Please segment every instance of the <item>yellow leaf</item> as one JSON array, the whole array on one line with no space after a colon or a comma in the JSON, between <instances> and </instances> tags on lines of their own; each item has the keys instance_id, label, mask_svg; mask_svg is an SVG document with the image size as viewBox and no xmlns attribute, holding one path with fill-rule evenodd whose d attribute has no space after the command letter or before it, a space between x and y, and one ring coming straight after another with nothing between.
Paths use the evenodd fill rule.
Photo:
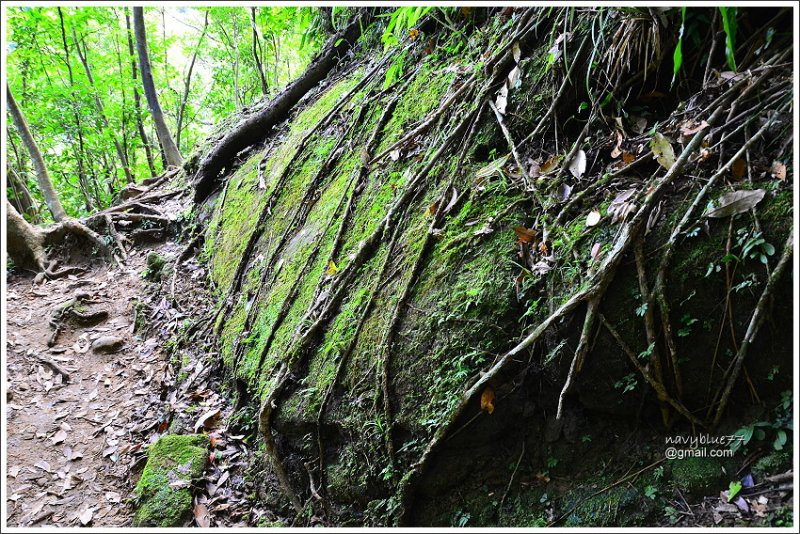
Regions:
<instances>
[{"instance_id":1,"label":"yellow leaf","mask_svg":"<svg viewBox=\"0 0 800 534\"><path fill-rule=\"evenodd\" d=\"M425 216L432 216L436 214L438 210L438 202L434 202L428 206L425 212Z\"/></svg>"},{"instance_id":2,"label":"yellow leaf","mask_svg":"<svg viewBox=\"0 0 800 534\"><path fill-rule=\"evenodd\" d=\"M330 260L327 268L326 273L327 275L332 276L338 273L339 269L333 260Z\"/></svg>"},{"instance_id":3,"label":"yellow leaf","mask_svg":"<svg viewBox=\"0 0 800 534\"><path fill-rule=\"evenodd\" d=\"M414 28L409 30L409 35L411 39L411 40L415 40L418 38L420 31L417 29Z\"/></svg>"},{"instance_id":4,"label":"yellow leaf","mask_svg":"<svg viewBox=\"0 0 800 534\"><path fill-rule=\"evenodd\" d=\"M668 170L675 164L675 155L672 147L669 141L660 133L656 133L651 140L651 148L654 155L660 165Z\"/></svg>"},{"instance_id":5,"label":"yellow leaf","mask_svg":"<svg viewBox=\"0 0 800 534\"><path fill-rule=\"evenodd\" d=\"M494 406L495 394L493 388L487 387L483 392L481 396L481 410L485 411L489 414L492 414L494 410Z\"/></svg>"}]
</instances>

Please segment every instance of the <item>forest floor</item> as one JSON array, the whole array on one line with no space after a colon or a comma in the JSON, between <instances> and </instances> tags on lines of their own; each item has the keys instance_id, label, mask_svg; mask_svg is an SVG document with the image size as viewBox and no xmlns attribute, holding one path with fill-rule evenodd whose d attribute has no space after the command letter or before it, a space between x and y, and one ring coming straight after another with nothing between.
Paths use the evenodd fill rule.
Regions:
<instances>
[{"instance_id":1,"label":"forest floor","mask_svg":"<svg viewBox=\"0 0 800 534\"><path fill-rule=\"evenodd\" d=\"M105 262L92 257L70 258L67 263L85 268L85 272L38 284L29 273L9 274L7 288L7 436L8 454L6 492L9 526L131 526L134 510L134 486L146 460L146 446L166 433L207 432L211 438L210 462L194 503L194 523L206 527L213 519L217 525L244 526L242 516L252 517L252 502L245 505L243 472L250 451L242 436L229 436L224 423L229 410L211 366L214 356L197 336L190 338L176 359L176 338L214 305L204 287L205 273L193 258L183 261L176 279L178 290L171 296L172 267L184 247L173 237L132 246L124 263ZM190 200L182 194L153 206L172 223L176 223ZM167 268L154 274L153 258L163 259Z\"/></svg>"}]
</instances>

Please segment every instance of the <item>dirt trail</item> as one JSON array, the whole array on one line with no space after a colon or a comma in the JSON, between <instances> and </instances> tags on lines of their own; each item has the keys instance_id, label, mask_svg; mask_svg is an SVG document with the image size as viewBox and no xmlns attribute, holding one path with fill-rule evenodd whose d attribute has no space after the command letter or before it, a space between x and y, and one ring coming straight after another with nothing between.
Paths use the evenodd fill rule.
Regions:
<instances>
[{"instance_id":1,"label":"dirt trail","mask_svg":"<svg viewBox=\"0 0 800 534\"><path fill-rule=\"evenodd\" d=\"M153 251L166 258L177 257L182 249L175 241L170 240L133 246L124 264L74 258L67 263L85 268L86 272L37 285L32 276L15 274L8 277L7 312L7 393L6 406L8 452L6 490L9 526L130 526L133 512L130 500L135 483L146 459L144 447L168 429L170 413L183 406L176 400L176 372L164 348L165 341L185 314L178 313L161 293L160 285L144 281L148 254ZM186 194L178 194L158 203L159 213L174 222L189 202ZM80 299L72 306L65 308L77 295ZM55 325L61 325L54 340ZM192 364L182 370L191 371Z\"/></svg>"},{"instance_id":2,"label":"dirt trail","mask_svg":"<svg viewBox=\"0 0 800 534\"><path fill-rule=\"evenodd\" d=\"M129 526L132 512L126 502L132 489L130 471L142 457L143 436L158 424L157 415L161 392L172 380L165 356L154 337L144 341L133 332L135 303L143 291L141 273L144 268L147 249L131 252L124 269L101 265L83 274L34 286L30 277L12 276L8 284L7 376L9 387L7 410L8 469L7 494L9 523L21 526L52 524L67 526L101 522L108 526ZM88 293L85 307L92 312L102 310L108 312L108 319L95 326L83 327L67 322L53 347L47 347L54 330L49 323L59 306L71 300L76 292ZM104 354L89 347L99 337L110 341L112 336L123 343L118 351Z\"/></svg>"}]
</instances>

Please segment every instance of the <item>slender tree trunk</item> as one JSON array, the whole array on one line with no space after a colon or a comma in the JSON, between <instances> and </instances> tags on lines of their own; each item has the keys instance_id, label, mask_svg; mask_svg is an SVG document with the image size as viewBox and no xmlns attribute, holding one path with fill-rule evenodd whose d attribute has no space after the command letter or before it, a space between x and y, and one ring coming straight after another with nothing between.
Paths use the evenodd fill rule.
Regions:
<instances>
[{"instance_id":1,"label":"slender tree trunk","mask_svg":"<svg viewBox=\"0 0 800 534\"><path fill-rule=\"evenodd\" d=\"M9 171L7 178L14 197L9 197L9 200L14 206L20 214L28 215L34 224L40 222L34 201L28 189L24 179L15 169L9 167Z\"/></svg>"},{"instance_id":2,"label":"slender tree trunk","mask_svg":"<svg viewBox=\"0 0 800 534\"><path fill-rule=\"evenodd\" d=\"M166 125L161 107L159 103L152 75L146 42L146 34L142 7L133 7L134 29L139 63L145 95L147 99L156 128L157 135L164 151L164 155L169 166L181 167L183 159Z\"/></svg>"},{"instance_id":3,"label":"slender tree trunk","mask_svg":"<svg viewBox=\"0 0 800 534\"><path fill-rule=\"evenodd\" d=\"M133 41L133 35L131 27L129 9L125 6L125 16L127 33L129 56L130 56L133 85L133 90L135 113L138 132L143 144L149 169L152 177L157 175L153 157L151 143L146 133L142 119L141 106L141 101L137 86L138 84L138 78L134 48Z\"/></svg>"},{"instance_id":4,"label":"slender tree trunk","mask_svg":"<svg viewBox=\"0 0 800 534\"><path fill-rule=\"evenodd\" d=\"M254 6L251 6L252 40L252 51L257 69L260 78L262 94L267 95L268 93L268 86L262 63L263 54L259 54L261 39L257 27L256 10L258 9Z\"/></svg>"},{"instance_id":5,"label":"slender tree trunk","mask_svg":"<svg viewBox=\"0 0 800 534\"><path fill-rule=\"evenodd\" d=\"M178 113L178 117L176 139L178 148L180 148L181 137L186 107L190 90L192 75L198 52L207 31L209 15L207 9L205 13L205 17L203 29L191 59L186 77L184 83L184 90Z\"/></svg>"},{"instance_id":6,"label":"slender tree trunk","mask_svg":"<svg viewBox=\"0 0 800 534\"><path fill-rule=\"evenodd\" d=\"M132 183L135 181L128 164L127 158L122 146L117 136L112 129L101 100L97 92L97 90L88 60L88 53L84 40L84 49L82 50L76 33L73 27L73 36L75 43L75 47L82 65L92 88L93 96L99 115L104 126L108 131L113 143L124 172L127 182Z\"/></svg>"},{"instance_id":7,"label":"slender tree trunk","mask_svg":"<svg viewBox=\"0 0 800 534\"><path fill-rule=\"evenodd\" d=\"M7 87L7 93L8 107L14 123L19 135L31 156L36 172L38 183L47 205L55 221L61 221L68 217L61 204L54 188L51 180L41 152L30 131L24 116L21 110L18 106L8 84Z\"/></svg>"},{"instance_id":8,"label":"slender tree trunk","mask_svg":"<svg viewBox=\"0 0 800 534\"><path fill-rule=\"evenodd\" d=\"M62 42L68 74L73 107L72 112L76 127L78 146L75 156L78 172L80 189L84 197L84 203L87 211L92 211L92 202L85 185L87 181L87 177L84 164L85 158L85 147L82 133L83 131L81 117L77 110L78 104L74 89L75 85L73 72L71 66L71 60L66 35L63 13L59 6L57 10L59 17Z\"/></svg>"},{"instance_id":9,"label":"slender tree trunk","mask_svg":"<svg viewBox=\"0 0 800 534\"><path fill-rule=\"evenodd\" d=\"M16 168L12 167L9 162L8 170L11 171L7 178L12 187L16 201L15 206L22 215L28 215L31 221L35 224L41 223L41 219L38 205L31 194L27 184L27 167L26 162L12 136L9 134L7 139L14 153L16 164Z\"/></svg>"}]
</instances>

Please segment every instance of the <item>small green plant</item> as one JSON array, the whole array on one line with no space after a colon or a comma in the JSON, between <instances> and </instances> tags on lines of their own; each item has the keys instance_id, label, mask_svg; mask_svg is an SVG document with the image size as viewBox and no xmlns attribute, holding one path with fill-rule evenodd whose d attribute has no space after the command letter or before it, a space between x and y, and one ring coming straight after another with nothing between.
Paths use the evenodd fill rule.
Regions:
<instances>
[{"instance_id":1,"label":"small green plant","mask_svg":"<svg viewBox=\"0 0 800 534\"><path fill-rule=\"evenodd\" d=\"M630 391L634 391L638 384L635 374L632 373L627 375L620 380L615 383L614 386L615 389L622 389L622 393L624 394Z\"/></svg>"},{"instance_id":2,"label":"small green plant","mask_svg":"<svg viewBox=\"0 0 800 534\"><path fill-rule=\"evenodd\" d=\"M728 65L731 70L736 71L737 67L735 59L735 49L737 26L737 7L719 7L720 12L723 24L723 29L726 37L725 44L725 54Z\"/></svg>"},{"instance_id":3,"label":"small green plant","mask_svg":"<svg viewBox=\"0 0 800 534\"><path fill-rule=\"evenodd\" d=\"M557 466L559 462L557 458L550 456L549 458L548 456L546 463L547 467L551 469L556 467Z\"/></svg>"},{"instance_id":4,"label":"small green plant","mask_svg":"<svg viewBox=\"0 0 800 534\"><path fill-rule=\"evenodd\" d=\"M652 500L653 500L657 497L658 492L656 487L652 485L649 485L644 488L644 493L646 497Z\"/></svg>"},{"instance_id":5,"label":"small green plant","mask_svg":"<svg viewBox=\"0 0 800 534\"><path fill-rule=\"evenodd\" d=\"M737 231L737 248L741 248L741 258L746 259L757 259L766 266L768 263L768 256L774 255L776 250L775 247L764 239L761 232L753 232L752 234L743 228Z\"/></svg>"},{"instance_id":6,"label":"small green plant","mask_svg":"<svg viewBox=\"0 0 800 534\"><path fill-rule=\"evenodd\" d=\"M674 507L670 506L665 506L664 510L664 514L670 524L675 525L680 518L679 512Z\"/></svg>"},{"instance_id":7,"label":"small green plant","mask_svg":"<svg viewBox=\"0 0 800 534\"><path fill-rule=\"evenodd\" d=\"M453 521L453 526L460 528L465 527L468 523L471 518L471 514L467 512L463 511L457 511L454 516Z\"/></svg>"},{"instance_id":8,"label":"small green plant","mask_svg":"<svg viewBox=\"0 0 800 534\"><path fill-rule=\"evenodd\" d=\"M692 326L700 320L692 317L685 313L681 319L682 327L678 330L677 335L680 337L686 337L690 335L692 330Z\"/></svg>"},{"instance_id":9,"label":"small green plant","mask_svg":"<svg viewBox=\"0 0 800 534\"><path fill-rule=\"evenodd\" d=\"M729 483L728 497L728 501L730 501L738 495L742 488L742 483L739 481L734 481Z\"/></svg>"},{"instance_id":10,"label":"small green plant","mask_svg":"<svg viewBox=\"0 0 800 534\"><path fill-rule=\"evenodd\" d=\"M733 435L737 437L730 443L729 448L735 452L746 447L752 440L763 441L771 440L773 449L777 451L783 450L789 439L788 433L793 430L793 423L792 410L793 400L791 391L784 391L781 402L774 410L774 419L770 421L758 421L740 428Z\"/></svg>"}]
</instances>

